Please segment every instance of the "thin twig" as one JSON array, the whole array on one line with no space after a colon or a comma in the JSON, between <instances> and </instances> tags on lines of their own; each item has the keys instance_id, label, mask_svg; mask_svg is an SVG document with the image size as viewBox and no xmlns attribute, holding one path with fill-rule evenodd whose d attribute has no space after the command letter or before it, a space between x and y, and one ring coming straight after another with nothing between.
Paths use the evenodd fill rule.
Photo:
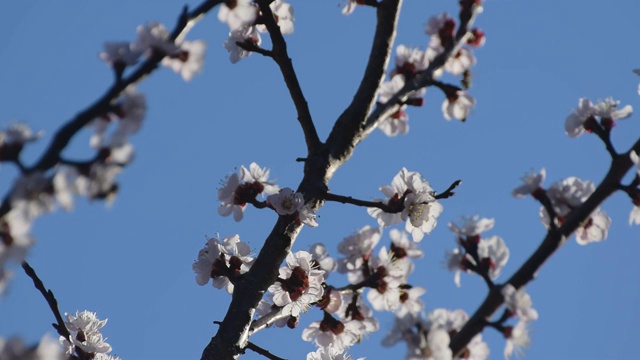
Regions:
<instances>
[{"instance_id":1,"label":"thin twig","mask_svg":"<svg viewBox=\"0 0 640 360\"><path fill-rule=\"evenodd\" d=\"M46 289L42 281L38 276L33 268L25 261L22 262L22 267L27 275L31 278L37 290L42 294L50 308L53 314L56 319L57 323L53 323L52 325L60 335L66 339L71 343L71 335L66 327L65 322L58 308L58 304L56 299L52 291Z\"/></svg>"},{"instance_id":2,"label":"thin twig","mask_svg":"<svg viewBox=\"0 0 640 360\"><path fill-rule=\"evenodd\" d=\"M284 360L286 359L274 355L265 349L249 341L247 344L246 349L252 350L253 351L269 359L274 360Z\"/></svg>"},{"instance_id":3,"label":"thin twig","mask_svg":"<svg viewBox=\"0 0 640 360\"><path fill-rule=\"evenodd\" d=\"M325 193L324 200L328 201L339 202L345 204L350 204L358 206L367 207L373 207L378 208L382 210L387 213L394 213L403 212L404 207L401 203L399 208L395 208L384 203L378 201L374 202L357 199L349 196L344 196L331 193Z\"/></svg>"},{"instance_id":4,"label":"thin twig","mask_svg":"<svg viewBox=\"0 0 640 360\"><path fill-rule=\"evenodd\" d=\"M319 138L305 97L300 86L296 73L291 60L288 55L286 42L271 10L270 3L274 0L259 0L258 4L262 13L262 17L265 25L269 33L273 46L270 55L278 65L280 69L297 111L298 116L298 120L302 128L307 146L308 154L313 154L320 149L321 143Z\"/></svg>"}]
</instances>

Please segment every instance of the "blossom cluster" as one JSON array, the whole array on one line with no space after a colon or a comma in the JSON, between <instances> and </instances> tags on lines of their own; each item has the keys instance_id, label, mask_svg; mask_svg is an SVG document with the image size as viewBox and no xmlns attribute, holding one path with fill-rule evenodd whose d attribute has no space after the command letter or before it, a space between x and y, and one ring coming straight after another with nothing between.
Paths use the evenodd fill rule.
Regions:
<instances>
[{"instance_id":1,"label":"blossom cluster","mask_svg":"<svg viewBox=\"0 0 640 360\"><path fill-rule=\"evenodd\" d=\"M235 63L250 55L252 48L259 47L262 41L260 34L267 32L262 13L253 0L226 0L221 6L218 15L220 21L227 24L230 30L229 37L225 42L224 46L230 53L230 62ZM282 34L289 34L293 32L294 10L292 6L283 0L274 0L269 6L275 20Z\"/></svg>"},{"instance_id":2,"label":"blossom cluster","mask_svg":"<svg viewBox=\"0 0 640 360\"><path fill-rule=\"evenodd\" d=\"M221 186L218 190L218 198L221 202L217 212L222 216L228 216L233 213L235 222L243 219L245 209L247 204L252 204L257 207L268 207L274 210L279 215L296 217L299 222L313 227L317 226L315 211L310 206L305 204L304 195L289 188L280 189L269 177L270 169L262 168L253 161L248 169L241 165L239 172L229 175L221 182ZM269 195L264 202L258 201L257 197L263 193Z\"/></svg>"},{"instance_id":3,"label":"blossom cluster","mask_svg":"<svg viewBox=\"0 0 640 360\"><path fill-rule=\"evenodd\" d=\"M60 341L67 355L79 358L89 358L104 360L119 360L119 357L108 355L112 349L99 330L106 325L107 319L101 320L97 318L96 313L86 311L78 312L74 315L65 313L66 319L65 324L72 337L69 339L61 336Z\"/></svg>"},{"instance_id":4,"label":"blossom cluster","mask_svg":"<svg viewBox=\"0 0 640 360\"><path fill-rule=\"evenodd\" d=\"M449 228L456 236L456 242L458 246L447 254L446 260L446 264L449 270L455 272L454 281L457 286L461 287L460 278L460 273L463 271L470 273L476 273L484 278L495 280L508 261L510 253L503 239L498 236L492 236L484 239L481 234L493 228L494 224L494 219L481 218L478 216L467 216L462 218L459 224L453 223L449 223Z\"/></svg>"},{"instance_id":5,"label":"blossom cluster","mask_svg":"<svg viewBox=\"0 0 640 360\"><path fill-rule=\"evenodd\" d=\"M400 44L396 49L395 67L390 74L390 80L382 83L379 89L379 102L385 104L404 88L406 84L413 81L428 69L433 60L445 50L445 45L450 44L454 41L456 22L449 14L443 13L429 19L424 32L431 37L426 50L422 50L418 47L410 47ZM486 39L483 31L479 29L473 29L467 43L445 62L444 66L433 70L433 79L440 78L444 72L457 76L468 76L471 68L477 62L471 48L483 46ZM377 127L385 134L391 137L407 133L409 129L408 121L409 117L406 111L407 106L421 106L425 103L423 98L426 92L426 88L422 88L412 93L401 105L399 109L381 121ZM444 91L446 98L442 105L443 116L449 121L453 118L463 121L467 118L471 110L475 105L475 100L464 90L455 86L442 84L438 86ZM355 6L353 0L345 7L347 14L351 12Z\"/></svg>"},{"instance_id":6,"label":"blossom cluster","mask_svg":"<svg viewBox=\"0 0 640 360\"><path fill-rule=\"evenodd\" d=\"M146 104L145 97L130 86L114 104L109 112L93 120L89 126L95 127L95 131L90 140L90 145L95 148L96 154L93 159L86 161L75 161L64 159L59 159L56 167L48 171L26 168L18 159L24 145L36 140L42 136L41 132L34 133L29 127L23 124L12 124L7 129L0 131L0 161L16 163L21 171L21 175L15 180L9 198L10 210L0 220L0 294L11 276L11 271L5 268L5 264L9 261L18 263L24 260L28 249L35 242L30 235L31 225L39 216L55 211L58 205L69 212L74 207L74 197L81 196L93 200L106 200L110 203L114 200L118 190L117 177L133 159L133 146L128 142L128 138L139 130L146 113ZM108 135L107 130L111 123L117 123L115 129Z\"/></svg>"},{"instance_id":7,"label":"blossom cluster","mask_svg":"<svg viewBox=\"0 0 640 360\"><path fill-rule=\"evenodd\" d=\"M516 289L513 285L506 283L502 289L502 294L505 300L506 308L506 314L510 317L516 316L519 320L515 326L510 326L502 327L503 334L507 340L504 351L504 357L508 360L515 351L517 355L521 355L522 349L527 347L530 343L528 324L532 321L537 320L538 316L538 312L532 308L532 301L530 295L526 292L524 288Z\"/></svg>"},{"instance_id":8,"label":"blossom cluster","mask_svg":"<svg viewBox=\"0 0 640 360\"><path fill-rule=\"evenodd\" d=\"M234 284L235 280L242 274L246 273L250 269L254 259L250 255L251 251L249 245L241 241L238 234L225 238L221 241L217 238L209 238L204 247L199 251L197 259L191 267L196 274L196 282L202 286L207 284L212 278L212 285L218 289L225 288L229 294L233 294Z\"/></svg>"},{"instance_id":9,"label":"blossom cluster","mask_svg":"<svg viewBox=\"0 0 640 360\"><path fill-rule=\"evenodd\" d=\"M170 68L181 76L185 81L189 81L202 70L206 45L202 40L188 41L180 39L173 40L169 31L163 24L154 21L150 21L137 27L137 38L135 42L105 42L103 51L98 56L115 70L116 75L119 79L127 67L137 64L141 56L154 57L162 60L162 65Z\"/></svg>"},{"instance_id":10,"label":"blossom cluster","mask_svg":"<svg viewBox=\"0 0 640 360\"><path fill-rule=\"evenodd\" d=\"M53 338L48 335L44 335L40 340L36 346L27 346L19 337L13 337L8 339L0 338L0 359L7 360L64 360L67 358L61 350L58 342Z\"/></svg>"},{"instance_id":11,"label":"blossom cluster","mask_svg":"<svg viewBox=\"0 0 640 360\"><path fill-rule=\"evenodd\" d=\"M442 205L438 202L435 196L435 191L432 189L427 180L423 179L421 173L408 171L406 168L402 168L400 172L393 178L391 185L387 185L380 187L380 191L387 197L381 200L376 200L385 204L393 210L393 212L389 212L377 207L372 207L367 210L372 217L376 218L380 226L389 226L406 221L405 230L411 234L414 241L421 241L424 235L430 233L437 224L437 220L443 209Z\"/></svg>"},{"instance_id":12,"label":"blossom cluster","mask_svg":"<svg viewBox=\"0 0 640 360\"><path fill-rule=\"evenodd\" d=\"M546 190L541 187L546 175L546 171L542 169L539 173L531 172L522 177L524 184L513 190L512 194L516 197L522 197L529 194L543 203L547 198L550 202L550 208L553 212L553 220L549 213L549 209L543 205L540 209L540 218L542 223L546 228L550 228L552 220L554 226L561 226L569 214L587 200L595 190L595 185L590 181L572 177L557 181ZM599 242L606 239L611 222L610 217L603 211L597 208L591 215L589 219L576 230L576 239L579 245L586 245L593 242Z\"/></svg>"}]
</instances>

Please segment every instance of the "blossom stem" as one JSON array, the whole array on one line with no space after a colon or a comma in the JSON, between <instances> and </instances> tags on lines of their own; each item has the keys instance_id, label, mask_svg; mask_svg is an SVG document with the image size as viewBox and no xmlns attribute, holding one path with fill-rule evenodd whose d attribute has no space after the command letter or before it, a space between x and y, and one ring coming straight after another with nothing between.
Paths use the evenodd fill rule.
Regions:
<instances>
[{"instance_id":1,"label":"blossom stem","mask_svg":"<svg viewBox=\"0 0 640 360\"><path fill-rule=\"evenodd\" d=\"M378 208L388 213L395 213L402 212L403 207L399 208L395 208L384 203L380 202L374 202L356 199L352 197L348 196L344 196L331 193L325 193L324 200L328 201L339 202L345 204L350 204L358 206L367 207L373 207Z\"/></svg>"},{"instance_id":2,"label":"blossom stem","mask_svg":"<svg viewBox=\"0 0 640 360\"><path fill-rule=\"evenodd\" d=\"M269 50L262 48L253 42L249 41L244 42L238 41L236 41L236 45L241 48L247 51L258 53L264 56L271 57L273 58L273 52Z\"/></svg>"}]
</instances>

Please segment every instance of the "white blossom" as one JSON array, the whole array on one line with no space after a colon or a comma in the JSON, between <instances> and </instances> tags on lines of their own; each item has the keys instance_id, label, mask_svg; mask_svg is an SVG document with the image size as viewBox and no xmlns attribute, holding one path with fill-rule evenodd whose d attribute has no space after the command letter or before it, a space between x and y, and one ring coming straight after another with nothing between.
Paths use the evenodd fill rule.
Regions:
<instances>
[{"instance_id":1,"label":"white blossom","mask_svg":"<svg viewBox=\"0 0 640 360\"><path fill-rule=\"evenodd\" d=\"M541 189L541 185L544 180L546 176L546 170L543 168L538 172L531 171L525 174L522 178L523 184L513 190L512 193L513 196L519 198L523 197L527 195L532 195L536 190Z\"/></svg>"},{"instance_id":2,"label":"white blossom","mask_svg":"<svg viewBox=\"0 0 640 360\"><path fill-rule=\"evenodd\" d=\"M282 312L289 313L293 316L297 316L301 313L307 311L311 304L320 300L323 294L323 289L321 285L324 280L324 271L316 269L312 267L312 258L310 253L301 250L295 253L290 252L287 256L286 261L287 266L279 269L279 280L269 287L268 291L273 293L273 298L274 304L283 308Z\"/></svg>"},{"instance_id":3,"label":"white blossom","mask_svg":"<svg viewBox=\"0 0 640 360\"><path fill-rule=\"evenodd\" d=\"M505 304L511 313L518 316L521 320L527 322L537 320L538 316L538 312L532 308L532 301L530 296L523 287L517 290L512 284L507 283L502 289L502 294L505 299Z\"/></svg>"},{"instance_id":4,"label":"white blossom","mask_svg":"<svg viewBox=\"0 0 640 360\"><path fill-rule=\"evenodd\" d=\"M463 216L460 220L459 225L450 221L448 225L450 230L454 233L459 236L471 237L480 235L480 234L493 228L495 221L494 219L483 218L479 218L478 214L473 216Z\"/></svg>"},{"instance_id":5,"label":"white blossom","mask_svg":"<svg viewBox=\"0 0 640 360\"><path fill-rule=\"evenodd\" d=\"M252 52L244 49L236 44L239 43L251 43L257 46L261 45L261 38L255 26L243 26L229 32L229 38L225 41L224 46L230 53L230 61L235 64L242 59L250 55Z\"/></svg>"},{"instance_id":6,"label":"white blossom","mask_svg":"<svg viewBox=\"0 0 640 360\"><path fill-rule=\"evenodd\" d=\"M228 25L231 31L234 31L248 25L252 25L258 14L258 9L252 4L253 0L227 0L221 5L218 14L218 19Z\"/></svg>"},{"instance_id":7,"label":"white blossom","mask_svg":"<svg viewBox=\"0 0 640 360\"><path fill-rule=\"evenodd\" d=\"M471 111L471 108L475 107L476 103L474 99L463 90L459 90L453 95L446 97L442 105L442 111L444 116L446 120L450 120L454 118L461 121L465 121Z\"/></svg>"},{"instance_id":8,"label":"white blossom","mask_svg":"<svg viewBox=\"0 0 640 360\"><path fill-rule=\"evenodd\" d=\"M175 56L167 56L163 58L162 63L163 66L170 67L175 72L181 75L184 81L190 81L193 77L201 72L203 67L206 44L200 40L198 41L184 41L179 46L179 53Z\"/></svg>"},{"instance_id":9,"label":"white blossom","mask_svg":"<svg viewBox=\"0 0 640 360\"><path fill-rule=\"evenodd\" d=\"M289 188L283 188L278 193L270 195L267 199L267 204L271 206L279 215L290 215L295 213L301 209L304 205L304 198L302 194L294 191Z\"/></svg>"}]
</instances>

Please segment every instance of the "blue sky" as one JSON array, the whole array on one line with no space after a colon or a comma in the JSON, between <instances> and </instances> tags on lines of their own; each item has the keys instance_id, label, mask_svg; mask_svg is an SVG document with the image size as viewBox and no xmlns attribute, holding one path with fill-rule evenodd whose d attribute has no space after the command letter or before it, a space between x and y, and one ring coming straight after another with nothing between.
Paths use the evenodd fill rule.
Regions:
<instances>
[{"instance_id":1,"label":"blue sky","mask_svg":"<svg viewBox=\"0 0 640 360\"><path fill-rule=\"evenodd\" d=\"M302 165L294 161L306 152L293 105L274 62L255 54L232 66L222 45L228 32L213 13L201 21L186 38L206 40L208 47L204 72L188 84L168 69L160 69L140 84L139 90L147 95L148 113L142 131L132 138L137 159L120 177L121 193L112 208L80 199L71 213L58 212L40 219L32 230L38 242L27 259L58 298L62 312L89 309L110 320L103 332L116 353L126 359L196 359L217 328L211 323L223 317L230 299L226 292L196 285L191 265L207 236L239 234L257 253L277 216L271 211L248 208L241 223L216 215L218 182L237 167L255 162L268 167L280 186L295 188L302 177ZM525 170L547 168L547 185L571 175L598 182L608 169L608 154L594 135L571 139L564 134L564 120L582 96L593 100L612 96L639 109L638 77L630 71L640 66L636 42L640 4L634 1L601 2L488 0L477 24L487 33L487 45L478 51L471 92L478 104L466 123L444 121L440 109L444 96L436 89L427 90L425 107L409 109L411 131L406 135L391 139L377 131L362 143L329 184L333 192L369 200L380 195L377 187L389 183L402 166L423 174L435 189L444 190L454 179L464 180L455 197L445 201L438 227L421 244L425 254L409 281L427 288L424 299L427 311L440 307L461 308L472 314L487 292L481 278L463 274L461 289L455 287L452 274L441 268L445 250L454 247L454 238L445 225L463 215L477 214L497 220L489 235L503 236L512 253L501 280L513 273L539 244L545 232L538 219L538 205L531 199L518 200L509 196ZM110 84L112 73L97 57L104 41L135 40L135 26L153 19L172 27L183 3L174 1L74 1L56 2L27 0L0 3L0 126L23 120L47 135L22 155L27 164L36 159L58 127L100 96ZM533 324L532 345L525 355L531 359L626 359L637 354L640 291L639 230L626 224L632 203L622 194L616 194L602 206L613 220L607 241L582 248L573 239L550 259L527 289L541 318ZM355 91L368 54L375 17L373 10L359 7L351 17L341 16L337 1L295 1L295 32L285 39L321 138L325 137ZM19 335L34 342L51 329L52 314L27 277L17 270L7 295L0 299L0 336ZM319 211L319 228L305 228L296 242L297 250L322 240L335 255L338 242L362 226L376 224L364 209L329 203ZM425 47L428 41L422 29L430 15L456 10L456 1L405 1L396 43ZM252 341L287 359L300 359L315 346L299 339L304 324L321 318L315 309L303 318L299 330L271 329L258 334ZM382 348L379 341L394 324L391 315L380 315L381 330L348 352L374 360L404 356L404 347ZM613 132L614 145L624 152L640 135L640 126L636 116L620 122ZM88 130L79 134L64 154L89 158ZM501 335L489 329L484 332L494 358L501 358L504 342ZM18 172L7 164L0 168L0 187L7 190ZM252 353L243 358L260 358Z\"/></svg>"}]
</instances>

